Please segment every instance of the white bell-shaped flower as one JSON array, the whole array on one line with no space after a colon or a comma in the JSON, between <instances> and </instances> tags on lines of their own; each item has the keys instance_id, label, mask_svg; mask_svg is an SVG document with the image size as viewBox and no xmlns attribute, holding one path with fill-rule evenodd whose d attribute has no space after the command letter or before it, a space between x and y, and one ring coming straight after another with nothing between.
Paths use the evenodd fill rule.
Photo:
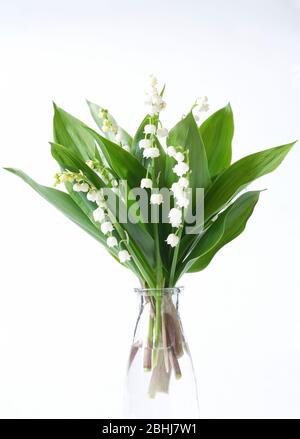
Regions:
<instances>
[{"instance_id":1,"label":"white bell-shaped flower","mask_svg":"<svg viewBox=\"0 0 300 439\"><path fill-rule=\"evenodd\" d=\"M94 220L100 222L104 220L105 216L105 212L103 208L99 207L93 211L93 216Z\"/></svg>"},{"instance_id":2,"label":"white bell-shaped flower","mask_svg":"<svg viewBox=\"0 0 300 439\"><path fill-rule=\"evenodd\" d=\"M98 193L97 197L96 202L99 207L105 208L106 206L106 202L103 195L102 191L98 191L97 193Z\"/></svg>"},{"instance_id":3,"label":"white bell-shaped flower","mask_svg":"<svg viewBox=\"0 0 300 439\"><path fill-rule=\"evenodd\" d=\"M152 104L157 105L159 107L162 103L163 102L162 97L158 94L154 94L152 97Z\"/></svg>"},{"instance_id":4,"label":"white bell-shaped flower","mask_svg":"<svg viewBox=\"0 0 300 439\"><path fill-rule=\"evenodd\" d=\"M166 240L167 244L171 246L172 247L176 247L178 245L179 241L179 237L176 235L172 233L170 234L169 234Z\"/></svg>"},{"instance_id":5,"label":"white bell-shaped flower","mask_svg":"<svg viewBox=\"0 0 300 439\"><path fill-rule=\"evenodd\" d=\"M157 136L160 138L166 137L168 134L168 130L169 129L165 128L162 127L158 129L157 132Z\"/></svg>"},{"instance_id":6,"label":"white bell-shaped flower","mask_svg":"<svg viewBox=\"0 0 300 439\"><path fill-rule=\"evenodd\" d=\"M81 183L75 183L73 186L73 190L77 192L88 192L89 190L89 185L87 183L83 182Z\"/></svg>"},{"instance_id":7,"label":"white bell-shaped flower","mask_svg":"<svg viewBox=\"0 0 300 439\"><path fill-rule=\"evenodd\" d=\"M152 148L148 148L144 149L143 154L144 157L147 158L155 158L159 157L160 153L158 148L156 147L150 147Z\"/></svg>"},{"instance_id":8,"label":"white bell-shaped flower","mask_svg":"<svg viewBox=\"0 0 300 439\"><path fill-rule=\"evenodd\" d=\"M146 97L144 103L147 107L151 106L152 104L152 94L148 94L147 92Z\"/></svg>"},{"instance_id":9,"label":"white bell-shaped flower","mask_svg":"<svg viewBox=\"0 0 300 439\"><path fill-rule=\"evenodd\" d=\"M101 228L102 233L105 234L112 232L114 229L114 228L111 222L110 221L106 221L102 223L100 228Z\"/></svg>"},{"instance_id":10,"label":"white bell-shaped flower","mask_svg":"<svg viewBox=\"0 0 300 439\"><path fill-rule=\"evenodd\" d=\"M111 237L108 237L106 243L107 241L107 246L110 248L114 247L118 245L117 239L113 236L109 236Z\"/></svg>"},{"instance_id":11,"label":"white bell-shaped flower","mask_svg":"<svg viewBox=\"0 0 300 439\"><path fill-rule=\"evenodd\" d=\"M80 191L85 193L89 191L90 187L89 187L88 183L84 183L86 182L80 184Z\"/></svg>"},{"instance_id":12,"label":"white bell-shaped flower","mask_svg":"<svg viewBox=\"0 0 300 439\"><path fill-rule=\"evenodd\" d=\"M90 190L87 194L87 198L89 201L96 202L98 197L98 191L94 190Z\"/></svg>"},{"instance_id":13,"label":"white bell-shaped flower","mask_svg":"<svg viewBox=\"0 0 300 439\"><path fill-rule=\"evenodd\" d=\"M204 112L210 111L209 110L209 105L210 104L206 103L204 104L200 107L199 111Z\"/></svg>"},{"instance_id":14,"label":"white bell-shaped flower","mask_svg":"<svg viewBox=\"0 0 300 439\"><path fill-rule=\"evenodd\" d=\"M208 97L206 96L201 96L197 98L196 101L196 105L202 105L203 103L207 103L208 101Z\"/></svg>"},{"instance_id":15,"label":"white bell-shaped flower","mask_svg":"<svg viewBox=\"0 0 300 439\"><path fill-rule=\"evenodd\" d=\"M141 139L139 142L139 147L142 149L151 148L152 146L152 140L150 139L148 139L144 138L146 139Z\"/></svg>"},{"instance_id":16,"label":"white bell-shaped flower","mask_svg":"<svg viewBox=\"0 0 300 439\"><path fill-rule=\"evenodd\" d=\"M73 183L73 191L78 192L80 192L80 184L79 183L75 183L74 185Z\"/></svg>"},{"instance_id":17,"label":"white bell-shaped flower","mask_svg":"<svg viewBox=\"0 0 300 439\"><path fill-rule=\"evenodd\" d=\"M153 183L151 179L147 178L143 178L141 181L140 186L142 188L152 189L153 185Z\"/></svg>"},{"instance_id":18,"label":"white bell-shaped flower","mask_svg":"<svg viewBox=\"0 0 300 439\"><path fill-rule=\"evenodd\" d=\"M153 116L159 113L160 109L160 106L156 104L153 104L149 106L149 110L148 111L151 116Z\"/></svg>"},{"instance_id":19,"label":"white bell-shaped flower","mask_svg":"<svg viewBox=\"0 0 300 439\"><path fill-rule=\"evenodd\" d=\"M176 154L176 150L174 146L168 146L167 149L167 155L171 157L174 157Z\"/></svg>"},{"instance_id":20,"label":"white bell-shaped flower","mask_svg":"<svg viewBox=\"0 0 300 439\"><path fill-rule=\"evenodd\" d=\"M181 208L187 208L189 204L189 199L185 194L181 196L178 196L176 199L176 205Z\"/></svg>"},{"instance_id":21,"label":"white bell-shaped flower","mask_svg":"<svg viewBox=\"0 0 300 439\"><path fill-rule=\"evenodd\" d=\"M152 102L152 97L159 94L158 91L157 87L156 85L152 85L150 84L147 88L146 92L146 96L148 96L148 97Z\"/></svg>"},{"instance_id":22,"label":"white bell-shaped flower","mask_svg":"<svg viewBox=\"0 0 300 439\"><path fill-rule=\"evenodd\" d=\"M152 124L146 124L144 128L144 133L147 134L155 134L156 132L156 126Z\"/></svg>"},{"instance_id":23,"label":"white bell-shaped flower","mask_svg":"<svg viewBox=\"0 0 300 439\"><path fill-rule=\"evenodd\" d=\"M150 203L154 205L159 205L163 203L163 198L162 194L152 194L150 198Z\"/></svg>"},{"instance_id":24,"label":"white bell-shaped flower","mask_svg":"<svg viewBox=\"0 0 300 439\"><path fill-rule=\"evenodd\" d=\"M118 256L121 263L125 263L129 261L130 261L131 257L127 250L122 250L118 252Z\"/></svg>"},{"instance_id":25,"label":"white bell-shaped flower","mask_svg":"<svg viewBox=\"0 0 300 439\"><path fill-rule=\"evenodd\" d=\"M185 175L189 170L189 168L188 164L184 162L179 162L181 163L177 163L173 168L174 173L178 176L180 177Z\"/></svg>"},{"instance_id":26,"label":"white bell-shaped flower","mask_svg":"<svg viewBox=\"0 0 300 439\"><path fill-rule=\"evenodd\" d=\"M157 78L152 74L150 75L149 76L149 82L150 86L154 87L155 86L157 85Z\"/></svg>"},{"instance_id":27,"label":"white bell-shaped flower","mask_svg":"<svg viewBox=\"0 0 300 439\"><path fill-rule=\"evenodd\" d=\"M185 158L183 153L181 152L177 152L174 157L177 162L183 162Z\"/></svg>"},{"instance_id":28,"label":"white bell-shaped flower","mask_svg":"<svg viewBox=\"0 0 300 439\"><path fill-rule=\"evenodd\" d=\"M180 177L178 181L179 186L183 188L188 188L189 184L189 180L185 177Z\"/></svg>"},{"instance_id":29,"label":"white bell-shaped flower","mask_svg":"<svg viewBox=\"0 0 300 439\"><path fill-rule=\"evenodd\" d=\"M179 182L174 182L171 187L171 191L172 191L175 197L178 197L183 195L183 189L181 185L180 186Z\"/></svg>"},{"instance_id":30,"label":"white bell-shaped flower","mask_svg":"<svg viewBox=\"0 0 300 439\"><path fill-rule=\"evenodd\" d=\"M168 216L172 227L179 227L182 223L182 210L178 208L172 208L169 213Z\"/></svg>"},{"instance_id":31,"label":"white bell-shaped flower","mask_svg":"<svg viewBox=\"0 0 300 439\"><path fill-rule=\"evenodd\" d=\"M199 112L207 112L209 110L208 97L206 96L201 96L203 97L198 97L196 101L196 105L195 110Z\"/></svg>"}]
</instances>

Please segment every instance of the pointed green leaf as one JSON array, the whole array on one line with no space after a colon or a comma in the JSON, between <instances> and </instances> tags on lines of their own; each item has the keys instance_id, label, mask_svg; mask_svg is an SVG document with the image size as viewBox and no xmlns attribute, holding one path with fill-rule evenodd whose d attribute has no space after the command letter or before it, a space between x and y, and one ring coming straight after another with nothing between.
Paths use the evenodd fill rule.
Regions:
<instances>
[{"instance_id":1,"label":"pointed green leaf","mask_svg":"<svg viewBox=\"0 0 300 439\"><path fill-rule=\"evenodd\" d=\"M289 144L265 150L245 157L233 164L218 176L209 189L205 199L205 215L206 219L210 217L220 210L229 201L251 182L256 179L275 170L283 160L294 144L295 142Z\"/></svg>"},{"instance_id":2,"label":"pointed green leaf","mask_svg":"<svg viewBox=\"0 0 300 439\"><path fill-rule=\"evenodd\" d=\"M140 180L146 176L146 170L132 154L128 152L118 145L103 137L92 129L87 127L87 130L91 135L97 143L102 151L110 167L121 180L126 180L130 188L140 187Z\"/></svg>"},{"instance_id":3,"label":"pointed green leaf","mask_svg":"<svg viewBox=\"0 0 300 439\"><path fill-rule=\"evenodd\" d=\"M96 239L103 244L105 244L105 238L101 233L92 223L89 219L82 211L67 193L60 191L56 189L43 186L37 183L26 174L22 171L14 168L4 168L8 171L20 177L24 181L28 184L40 195L59 210L70 219L88 233Z\"/></svg>"},{"instance_id":4,"label":"pointed green leaf","mask_svg":"<svg viewBox=\"0 0 300 439\"><path fill-rule=\"evenodd\" d=\"M132 144L132 152L139 161L139 162L143 163L144 162L143 155L143 151L139 146L139 141L145 137L144 131L145 125L149 123L149 115L146 115L145 117L139 126L135 135L134 136Z\"/></svg>"},{"instance_id":5,"label":"pointed green leaf","mask_svg":"<svg viewBox=\"0 0 300 439\"><path fill-rule=\"evenodd\" d=\"M53 130L55 143L63 145L80 158L85 162L91 160L100 159L99 153L96 146L93 136L85 129L86 125L81 121L54 104L54 109Z\"/></svg>"},{"instance_id":6,"label":"pointed green leaf","mask_svg":"<svg viewBox=\"0 0 300 439\"><path fill-rule=\"evenodd\" d=\"M108 133L104 133L102 130L103 123L104 119L99 116L99 112L103 108L98 105L87 100L87 103L89 107L92 116L95 122L101 131L104 137L108 138L110 140L115 141L115 136L114 132L109 131ZM130 146L132 145L132 138L123 128L118 125L116 121L110 113L108 113L108 119L113 125L115 127L120 131L127 145Z\"/></svg>"},{"instance_id":7,"label":"pointed green leaf","mask_svg":"<svg viewBox=\"0 0 300 439\"><path fill-rule=\"evenodd\" d=\"M191 188L206 188L211 184L205 148L204 146L192 113L189 113L186 117L179 122L170 132L167 140L167 144L177 147L177 146L181 146L189 151L189 165L191 170L190 185ZM171 187L172 183L178 179L172 170L172 169L176 162L173 158L167 157L166 175L169 177L168 183L168 187Z\"/></svg>"},{"instance_id":8,"label":"pointed green leaf","mask_svg":"<svg viewBox=\"0 0 300 439\"><path fill-rule=\"evenodd\" d=\"M53 157L60 165L64 169L69 170L73 172L77 172L81 170L85 176L89 178L90 182L97 188L105 187L105 185L101 178L82 160L69 149L62 145L54 143L50 143L51 147L51 152Z\"/></svg>"},{"instance_id":9,"label":"pointed green leaf","mask_svg":"<svg viewBox=\"0 0 300 439\"><path fill-rule=\"evenodd\" d=\"M258 191L251 191L242 195L231 205L226 209L203 235L199 240L181 266L178 271L178 276L182 276L186 272L198 271L207 266L210 261L219 249L239 235L245 228L248 220L252 214L255 207L258 201L260 192Z\"/></svg>"},{"instance_id":10,"label":"pointed green leaf","mask_svg":"<svg viewBox=\"0 0 300 439\"><path fill-rule=\"evenodd\" d=\"M213 114L207 119L203 123L200 128L200 133L205 147L208 163L210 173L211 177L217 175L229 166L231 162L232 152L232 140L234 132L234 124L232 110L229 103L227 106L219 110Z\"/></svg>"}]
</instances>

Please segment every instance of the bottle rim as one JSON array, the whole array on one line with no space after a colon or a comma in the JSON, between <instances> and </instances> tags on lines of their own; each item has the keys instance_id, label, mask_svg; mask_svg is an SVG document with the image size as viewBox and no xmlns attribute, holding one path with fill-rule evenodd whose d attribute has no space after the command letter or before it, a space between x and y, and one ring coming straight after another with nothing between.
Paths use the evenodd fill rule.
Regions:
<instances>
[{"instance_id":1,"label":"bottle rim","mask_svg":"<svg viewBox=\"0 0 300 439\"><path fill-rule=\"evenodd\" d=\"M158 294L163 295L170 295L182 293L184 289L183 285L178 287L164 288L134 288L134 292L139 295L152 296L157 296Z\"/></svg>"}]
</instances>

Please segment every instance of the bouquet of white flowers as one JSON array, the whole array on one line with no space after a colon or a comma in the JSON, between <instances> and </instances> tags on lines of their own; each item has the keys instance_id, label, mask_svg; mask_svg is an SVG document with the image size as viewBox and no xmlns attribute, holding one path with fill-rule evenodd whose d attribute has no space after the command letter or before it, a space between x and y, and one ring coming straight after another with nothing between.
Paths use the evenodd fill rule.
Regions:
<instances>
[{"instance_id":1,"label":"bouquet of white flowers","mask_svg":"<svg viewBox=\"0 0 300 439\"><path fill-rule=\"evenodd\" d=\"M144 368L154 372L160 360L160 349L172 348L170 356L162 354L166 373L173 369L178 378L181 374L178 360L184 353L184 339L175 308L170 299L160 293L166 288L174 288L184 274L203 270L221 248L242 233L260 195L260 191L245 191L246 187L255 179L276 169L292 147L292 143L254 153L231 164L234 127L232 110L229 104L202 121L202 115L209 109L207 97L198 98L189 111L170 131L162 124L160 116L166 105L164 98L164 86L160 91L155 77L151 75L145 103L147 107L146 114L133 138L118 124L109 111L93 103L88 102L91 113L100 131L96 131L54 104L54 140L51 144L51 153L61 169L55 176L55 186L64 185L66 192L39 185L19 169L5 168L20 177L42 196L103 245L112 256L136 275L142 288L154 291L147 299L151 306L148 335L144 358ZM162 373L151 384L151 396L162 388Z\"/></svg>"}]
</instances>

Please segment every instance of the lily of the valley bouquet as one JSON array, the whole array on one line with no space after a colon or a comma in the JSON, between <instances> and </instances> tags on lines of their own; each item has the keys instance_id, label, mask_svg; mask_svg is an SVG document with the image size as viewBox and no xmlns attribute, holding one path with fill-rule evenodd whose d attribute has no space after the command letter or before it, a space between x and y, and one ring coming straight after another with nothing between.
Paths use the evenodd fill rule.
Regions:
<instances>
[{"instance_id":1,"label":"lily of the valley bouquet","mask_svg":"<svg viewBox=\"0 0 300 439\"><path fill-rule=\"evenodd\" d=\"M218 251L225 245L242 233L260 195L260 191L246 191L247 186L255 179L276 169L292 147L292 143L261 151L245 157L231 164L232 152L231 146L234 130L232 109L229 104L204 120L203 114L209 109L207 97L198 98L189 111L171 130L166 129L161 120L161 112L165 109L164 88L159 88L155 77L151 75L145 103L147 108L145 116L133 137L119 125L108 110L93 103L87 102L98 129L93 129L54 104L54 140L51 144L51 155L58 162L59 170L55 177L55 186L61 186L60 190L39 185L20 170L10 168L6 169L19 176L41 195L105 247L112 257L135 274L139 283L144 305L149 307L146 341L136 340L132 347L129 364L130 368L138 351L143 350L142 366L149 377L148 386L149 395L153 397L159 392L168 392L170 376L180 379L182 373L180 362L187 349L177 309L169 291L177 291L178 282L185 273L193 273L205 269Z\"/></svg>"}]
</instances>

